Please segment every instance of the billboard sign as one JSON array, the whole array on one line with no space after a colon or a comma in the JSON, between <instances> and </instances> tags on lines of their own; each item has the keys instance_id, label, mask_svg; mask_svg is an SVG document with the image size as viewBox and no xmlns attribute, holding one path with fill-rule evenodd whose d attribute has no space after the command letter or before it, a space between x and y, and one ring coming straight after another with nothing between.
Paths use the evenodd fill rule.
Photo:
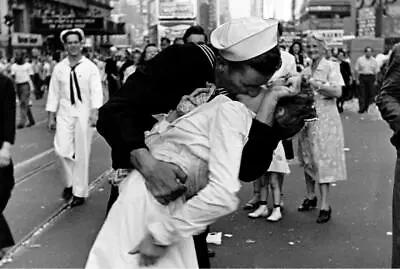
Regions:
<instances>
[{"instance_id":1,"label":"billboard sign","mask_svg":"<svg viewBox=\"0 0 400 269\"><path fill-rule=\"evenodd\" d=\"M42 18L33 18L33 29L37 32L41 33L42 32L46 32L61 31L66 29L77 28L82 28L85 32L92 31L100 31L104 30L104 18L100 17L51 17L47 18L46 16Z\"/></svg>"},{"instance_id":2,"label":"billboard sign","mask_svg":"<svg viewBox=\"0 0 400 269\"><path fill-rule=\"evenodd\" d=\"M310 33L314 33L322 36L328 46L339 46L343 45L344 34L344 30L342 29L337 29L333 30L312 30L307 32Z\"/></svg>"},{"instance_id":3,"label":"billboard sign","mask_svg":"<svg viewBox=\"0 0 400 269\"><path fill-rule=\"evenodd\" d=\"M12 46L21 47L39 47L43 45L43 40L42 35L36 34L24 33L20 33L14 32L16 33L12 33Z\"/></svg>"},{"instance_id":4,"label":"billboard sign","mask_svg":"<svg viewBox=\"0 0 400 269\"><path fill-rule=\"evenodd\" d=\"M158 0L159 2L159 19L194 19L196 16L196 1L194 0Z\"/></svg>"}]
</instances>

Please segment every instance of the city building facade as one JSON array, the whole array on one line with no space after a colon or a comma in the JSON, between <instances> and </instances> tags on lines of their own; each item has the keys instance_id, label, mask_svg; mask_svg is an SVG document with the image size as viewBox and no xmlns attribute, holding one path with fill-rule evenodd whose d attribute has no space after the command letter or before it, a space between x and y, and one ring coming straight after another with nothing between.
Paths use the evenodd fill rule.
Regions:
<instances>
[{"instance_id":1,"label":"city building facade","mask_svg":"<svg viewBox=\"0 0 400 269\"><path fill-rule=\"evenodd\" d=\"M343 37L346 35L351 35L355 33L355 26L352 22L352 1L348 0L304 0L303 4L300 11L300 19L299 30L304 33L313 32L317 32L324 36L330 46L343 46Z\"/></svg>"},{"instance_id":2,"label":"city building facade","mask_svg":"<svg viewBox=\"0 0 400 269\"><path fill-rule=\"evenodd\" d=\"M27 0L0 0L1 11L6 6L7 13L13 18L13 24L11 28L11 43L13 51L20 50L24 50L30 52L34 49L47 53L51 53L57 50L63 50L62 45L58 37L62 30L73 27L83 28L87 36L87 45L94 48L102 45L107 44L107 36L124 32L123 24L115 24L110 19L111 9L110 0L37 0L33 1ZM4 35L7 36L7 46L9 46L8 30L2 25L1 31L0 46L4 49ZM3 11L1 14L4 17Z\"/></svg>"}]
</instances>

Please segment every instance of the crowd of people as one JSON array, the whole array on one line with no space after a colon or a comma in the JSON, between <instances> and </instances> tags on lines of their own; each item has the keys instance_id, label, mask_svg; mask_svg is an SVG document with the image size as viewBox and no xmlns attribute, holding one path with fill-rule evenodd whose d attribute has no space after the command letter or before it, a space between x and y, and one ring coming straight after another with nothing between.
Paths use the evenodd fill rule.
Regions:
<instances>
[{"instance_id":1,"label":"crowd of people","mask_svg":"<svg viewBox=\"0 0 400 269\"><path fill-rule=\"evenodd\" d=\"M210 268L210 263L206 240L210 224L237 209L239 202L237 194L240 189L240 181L254 182L253 196L243 209L252 211L247 215L251 218L265 218L272 223L282 220L284 176L290 173L290 161L297 157L304 170L306 194L298 210L302 212L320 208L316 223L323 224L332 218L332 206L329 201L330 184L347 179L342 122L340 116L345 102L357 96L359 100L359 113L366 113L378 94L378 85L385 87L386 71L394 67L390 63L388 53L373 57L373 48L365 47L365 53L353 66L346 51L338 48L330 49L320 35L310 34L301 41L294 42L288 50L280 45L282 26L276 21L250 17L225 23L213 31L209 40L201 26L191 26L182 37L172 41L162 37L160 49L154 43L147 44L142 51L138 49L119 50L112 46L107 57L83 50L84 32L80 29L69 29L62 32L60 38L66 49L65 56L55 61L51 57L32 59L17 54L14 63L0 65L0 83L7 86L7 90L1 92L0 124L6 124L7 134L0 134L0 175L6 177L10 183L5 187L0 184L0 212L4 210L12 191L13 177L10 149L15 137L15 116L2 113L4 106L13 111L9 103L18 96L20 114L17 128L35 125L29 105L31 92L38 99L46 97L46 109L49 113L48 128L54 133L54 149L60 160L65 186L61 196L73 207L83 205L89 195L89 160L93 128L96 127L112 149L112 166L115 172L111 180L111 190L107 208L107 218L90 252L85 268L121 268L147 266L182 268ZM7 237L0 237L0 249L13 245L13 240L4 217L0 214L0 231L7 231ZM273 202L272 209L268 205L269 191ZM320 204L316 194L316 184L320 191ZM263 157L258 154L262 149Z\"/></svg>"}]
</instances>

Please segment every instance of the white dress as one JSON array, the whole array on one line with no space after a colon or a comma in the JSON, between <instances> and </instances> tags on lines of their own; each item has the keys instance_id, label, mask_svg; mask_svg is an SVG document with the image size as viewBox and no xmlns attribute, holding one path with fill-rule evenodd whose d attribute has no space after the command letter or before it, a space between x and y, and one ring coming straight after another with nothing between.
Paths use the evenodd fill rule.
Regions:
<instances>
[{"instance_id":1,"label":"white dress","mask_svg":"<svg viewBox=\"0 0 400 269\"><path fill-rule=\"evenodd\" d=\"M139 172L134 171L120 184L120 193L95 241L88 258L86 268L138 268L139 254L133 255L127 254L130 250L135 249L147 233L151 233L157 242L169 246L166 255L161 258L155 266L157 268L198 268L192 235L200 233L207 226L219 218L236 210L239 202L237 194L241 186L238 177L242 151L247 139L254 114L247 109L243 104L231 100L224 96L218 96L214 100L199 107L171 123L159 126L147 136L146 143L155 158L178 165L186 174L188 191L186 196L187 200L182 198L165 206L158 203L146 188L144 179Z\"/></svg>"},{"instance_id":2,"label":"white dress","mask_svg":"<svg viewBox=\"0 0 400 269\"><path fill-rule=\"evenodd\" d=\"M275 149L273 153L273 157L269 168L267 172L274 172L288 174L290 173L290 169L286 158L284 148L282 143L281 140L278 144L277 148Z\"/></svg>"}]
</instances>

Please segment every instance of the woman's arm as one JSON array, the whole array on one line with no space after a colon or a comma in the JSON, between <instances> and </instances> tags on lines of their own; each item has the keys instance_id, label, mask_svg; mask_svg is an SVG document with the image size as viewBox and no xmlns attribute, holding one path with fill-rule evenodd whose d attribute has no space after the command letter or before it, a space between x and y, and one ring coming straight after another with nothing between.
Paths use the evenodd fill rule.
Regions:
<instances>
[{"instance_id":1,"label":"woman's arm","mask_svg":"<svg viewBox=\"0 0 400 269\"><path fill-rule=\"evenodd\" d=\"M315 88L317 92L327 97L334 97L338 98L339 97L342 95L342 88L341 86L333 85L327 84L329 85L324 85L324 84L320 82L316 82L316 83L311 82L310 84Z\"/></svg>"},{"instance_id":2,"label":"woman's arm","mask_svg":"<svg viewBox=\"0 0 400 269\"><path fill-rule=\"evenodd\" d=\"M206 187L190 200L184 204L184 206L166 220L162 222L149 224L149 230L156 244L166 246L200 232L208 225L214 222L219 218L225 215L232 213L237 208L239 201L237 194L240 188L240 183L238 177L242 151L247 138L251 123L251 115L244 105L237 103L230 102L222 105L210 125L209 142L210 146L209 171L209 182Z\"/></svg>"},{"instance_id":3,"label":"woman's arm","mask_svg":"<svg viewBox=\"0 0 400 269\"><path fill-rule=\"evenodd\" d=\"M311 86L319 93L327 97L334 97L339 98L342 94L342 88L345 84L343 80L343 78L340 71L340 65L336 63L332 62L328 71L327 81L323 82L311 79L310 82Z\"/></svg>"}]
</instances>

